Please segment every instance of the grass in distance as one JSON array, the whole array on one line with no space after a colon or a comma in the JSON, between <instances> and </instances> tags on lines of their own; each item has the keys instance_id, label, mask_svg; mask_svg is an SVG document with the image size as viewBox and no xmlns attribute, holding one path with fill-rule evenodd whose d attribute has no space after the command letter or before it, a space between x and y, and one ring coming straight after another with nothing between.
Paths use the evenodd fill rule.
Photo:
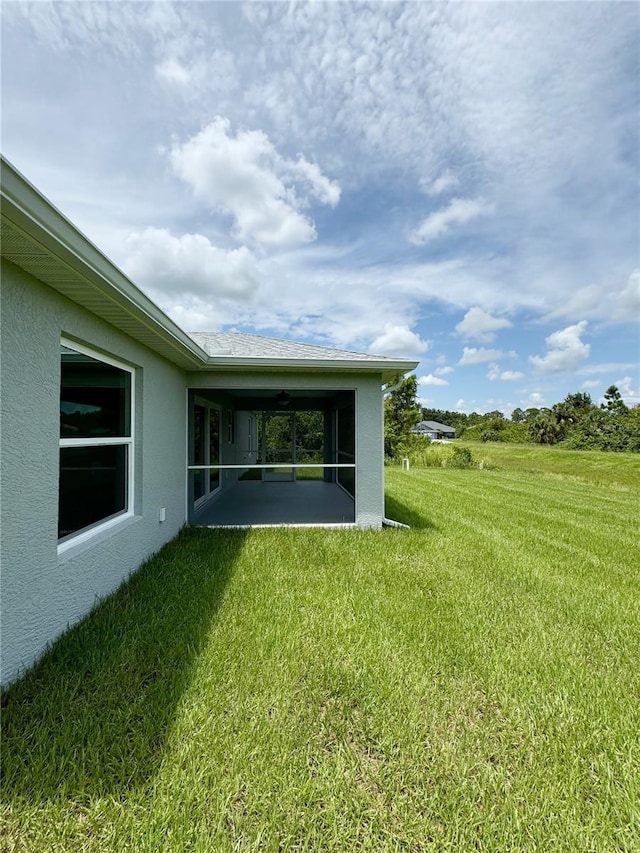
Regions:
<instances>
[{"instance_id":1,"label":"grass in distance","mask_svg":"<svg viewBox=\"0 0 640 853\"><path fill-rule=\"evenodd\" d=\"M405 473L387 468L389 516L413 524L412 531L187 531L157 555L114 596L52 648L43 661L9 691L3 715L3 849L72 851L381 850L416 851L637 851L640 847L640 618L637 605L637 501L630 490L502 470L424 469Z\"/></svg>"},{"instance_id":2,"label":"grass in distance","mask_svg":"<svg viewBox=\"0 0 640 853\"><path fill-rule=\"evenodd\" d=\"M523 473L546 474L567 478L583 480L598 485L618 485L637 488L640 483L640 453L620 453L590 450L575 450L563 448L562 445L548 446L533 444L510 444L495 442L466 442L462 439L459 443L470 448L475 458L506 469Z\"/></svg>"}]
</instances>

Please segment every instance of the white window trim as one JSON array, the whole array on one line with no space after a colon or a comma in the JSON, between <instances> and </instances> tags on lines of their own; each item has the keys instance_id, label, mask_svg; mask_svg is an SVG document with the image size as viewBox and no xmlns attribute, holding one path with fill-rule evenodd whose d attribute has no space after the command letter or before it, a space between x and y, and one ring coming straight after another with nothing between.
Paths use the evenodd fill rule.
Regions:
<instances>
[{"instance_id":1,"label":"white window trim","mask_svg":"<svg viewBox=\"0 0 640 853\"><path fill-rule=\"evenodd\" d=\"M57 551L59 555L91 539L109 529L118 526L125 520L132 518L134 513L135 465L134 455L135 439L135 370L129 365L103 353L62 337L59 343L63 346L101 362L108 364L130 374L130 435L122 437L80 438L59 438L59 448L71 447L122 446L127 447L127 504L124 510L77 532L58 542Z\"/></svg>"}]
</instances>

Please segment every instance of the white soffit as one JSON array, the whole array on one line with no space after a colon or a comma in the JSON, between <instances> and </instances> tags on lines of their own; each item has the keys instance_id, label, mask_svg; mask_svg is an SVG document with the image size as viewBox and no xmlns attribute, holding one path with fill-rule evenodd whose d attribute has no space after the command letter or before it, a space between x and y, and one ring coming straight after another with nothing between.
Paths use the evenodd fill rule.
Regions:
<instances>
[{"instance_id":1,"label":"white soffit","mask_svg":"<svg viewBox=\"0 0 640 853\"><path fill-rule=\"evenodd\" d=\"M14 264L172 362L187 369L199 366L207 359L206 353L150 300L25 179L2 158L2 227L0 235L3 258Z\"/></svg>"}]
</instances>

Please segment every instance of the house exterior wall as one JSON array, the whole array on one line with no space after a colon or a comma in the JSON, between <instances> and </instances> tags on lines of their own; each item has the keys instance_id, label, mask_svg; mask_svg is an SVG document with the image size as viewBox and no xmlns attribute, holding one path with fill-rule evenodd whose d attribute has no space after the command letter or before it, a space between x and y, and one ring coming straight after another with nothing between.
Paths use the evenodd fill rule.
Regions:
<instances>
[{"instance_id":1,"label":"house exterior wall","mask_svg":"<svg viewBox=\"0 0 640 853\"><path fill-rule=\"evenodd\" d=\"M185 521L186 457L186 408L184 372L10 263L2 262L2 307L1 480L2 524L0 554L2 570L2 683L12 680L22 668L29 666L60 633L83 617L100 597L108 596L146 557L175 535ZM134 516L59 554L57 544L59 448L60 342L62 336L135 366L135 463ZM166 507L166 521L159 522L159 508Z\"/></svg>"},{"instance_id":2,"label":"house exterior wall","mask_svg":"<svg viewBox=\"0 0 640 853\"><path fill-rule=\"evenodd\" d=\"M412 432L419 435L424 435L436 440L455 438L456 430L453 428L433 422L423 421L412 427Z\"/></svg>"},{"instance_id":3,"label":"house exterior wall","mask_svg":"<svg viewBox=\"0 0 640 853\"><path fill-rule=\"evenodd\" d=\"M189 389L214 389L219 392L228 389L263 389L276 388L316 390L346 390L355 392L356 410L356 492L355 498L356 524L364 528L381 528L384 515L384 478L382 450L383 446L383 414L381 384L381 377L374 374L358 376L327 372L316 373L287 371L259 372L215 372L207 373L191 373L186 376Z\"/></svg>"}]
</instances>

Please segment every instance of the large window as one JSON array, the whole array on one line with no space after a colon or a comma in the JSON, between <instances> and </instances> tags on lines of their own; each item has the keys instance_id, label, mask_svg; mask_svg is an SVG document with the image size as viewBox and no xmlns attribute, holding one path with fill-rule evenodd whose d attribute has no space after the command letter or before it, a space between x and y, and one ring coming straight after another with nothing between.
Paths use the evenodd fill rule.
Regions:
<instances>
[{"instance_id":1,"label":"large window","mask_svg":"<svg viewBox=\"0 0 640 853\"><path fill-rule=\"evenodd\" d=\"M131 369L76 344L63 341L61 346L60 452L58 533L59 543L64 544L85 533L89 535L99 526L124 514L132 512L133 490L133 444L132 411L134 375Z\"/></svg>"}]
</instances>

